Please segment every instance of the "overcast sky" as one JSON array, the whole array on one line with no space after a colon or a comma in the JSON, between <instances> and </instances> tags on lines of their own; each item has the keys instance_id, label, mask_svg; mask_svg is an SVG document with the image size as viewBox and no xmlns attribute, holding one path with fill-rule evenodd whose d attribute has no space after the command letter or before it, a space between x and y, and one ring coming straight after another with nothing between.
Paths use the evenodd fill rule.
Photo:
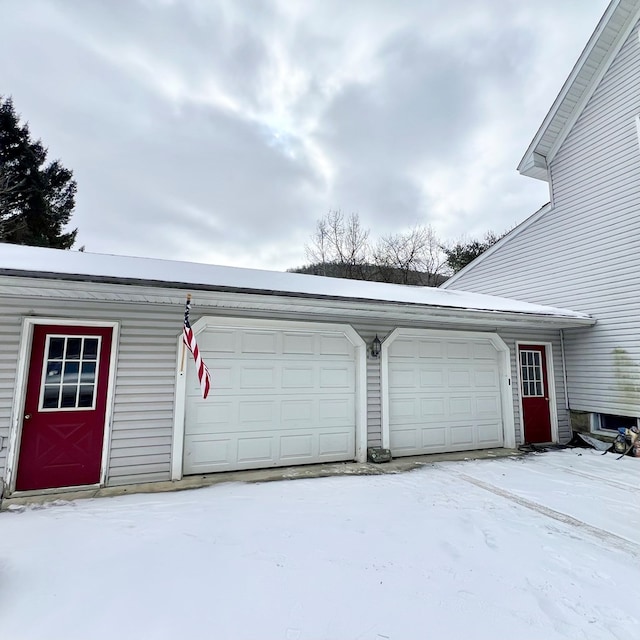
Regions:
<instances>
[{"instance_id":1,"label":"overcast sky","mask_svg":"<svg viewBox=\"0 0 640 640\"><path fill-rule=\"evenodd\" d=\"M93 252L125 254L281 270L305 263L304 247L318 219L333 208L358 215L375 236L429 223L443 239L502 231L527 217L548 200L547 184L517 174L516 167L609 2L603 0L0 0L0 94L13 96L15 107L56 159L73 171L79 189L73 225L79 227L78 244Z\"/></svg>"}]
</instances>

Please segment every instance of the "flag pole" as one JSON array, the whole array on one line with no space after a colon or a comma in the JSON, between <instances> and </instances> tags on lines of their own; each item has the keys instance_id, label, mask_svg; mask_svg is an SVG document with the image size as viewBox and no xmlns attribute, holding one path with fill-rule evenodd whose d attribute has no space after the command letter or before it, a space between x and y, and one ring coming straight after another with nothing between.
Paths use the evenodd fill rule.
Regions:
<instances>
[{"instance_id":1,"label":"flag pole","mask_svg":"<svg viewBox=\"0 0 640 640\"><path fill-rule=\"evenodd\" d=\"M181 358L180 373L181 375L184 371L185 357L186 350L186 346L184 341L184 337L183 336L182 343L182 349ZM191 294L187 292L186 300L186 302L187 308L191 301Z\"/></svg>"}]
</instances>

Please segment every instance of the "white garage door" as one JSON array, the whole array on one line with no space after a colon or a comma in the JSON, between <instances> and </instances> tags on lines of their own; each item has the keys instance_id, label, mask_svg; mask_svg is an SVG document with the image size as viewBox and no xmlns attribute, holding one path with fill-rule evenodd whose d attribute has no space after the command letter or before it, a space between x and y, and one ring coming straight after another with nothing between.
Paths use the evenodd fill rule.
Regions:
<instances>
[{"instance_id":1,"label":"white garage door","mask_svg":"<svg viewBox=\"0 0 640 640\"><path fill-rule=\"evenodd\" d=\"M343 331L289 329L283 324L272 322L267 326L243 327L221 326L208 327L197 336L199 346L212 375L212 390L206 401L201 398L193 366L189 368L187 384L184 461L183 473L190 474L355 459L356 411L356 349Z\"/></svg>"},{"instance_id":2,"label":"white garage door","mask_svg":"<svg viewBox=\"0 0 640 640\"><path fill-rule=\"evenodd\" d=\"M388 347L388 409L390 450L396 456L468 450L503 446L503 424L499 368L499 353L488 338L466 339L431 337L426 333L420 336L398 336Z\"/></svg>"}]
</instances>

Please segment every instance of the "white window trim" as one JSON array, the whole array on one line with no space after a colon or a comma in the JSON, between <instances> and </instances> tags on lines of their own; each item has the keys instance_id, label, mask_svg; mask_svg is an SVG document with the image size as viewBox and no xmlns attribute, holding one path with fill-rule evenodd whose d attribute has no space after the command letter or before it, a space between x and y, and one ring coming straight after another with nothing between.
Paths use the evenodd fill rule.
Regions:
<instances>
[{"instance_id":1,"label":"white window trim","mask_svg":"<svg viewBox=\"0 0 640 640\"><path fill-rule=\"evenodd\" d=\"M104 486L107 476L113 406L118 345L119 323L96 320L83 320L56 318L36 318L28 317L23 319L16 377L16 391L12 405L9 436L9 445L7 458L6 485L8 494L21 495L84 489L97 486ZM100 476L99 485L63 487L25 492L15 492L15 483L24 411L24 406L34 328L39 325L51 325L75 327L112 328L112 339L109 363L109 372Z\"/></svg>"},{"instance_id":2,"label":"white window trim","mask_svg":"<svg viewBox=\"0 0 640 640\"><path fill-rule=\"evenodd\" d=\"M367 447L367 404L366 371L367 346L364 340L351 325L314 322L222 317L217 316L204 316L191 325L195 337L208 328L221 327L227 328L281 330L310 332L333 331L342 332L355 348L356 380L356 443L355 450L357 462L365 462ZM188 360L192 357L184 345L182 330L177 337L176 389L171 460L171 481L177 481L183 478L183 463L186 409L186 372L188 367L194 364ZM215 395L215 377L213 378L209 398Z\"/></svg>"},{"instance_id":3,"label":"white window trim","mask_svg":"<svg viewBox=\"0 0 640 640\"><path fill-rule=\"evenodd\" d=\"M500 374L499 380L503 423L503 448L515 448L516 444L515 431L515 421L513 407L513 393L511 383L511 358L510 349L500 336L494 333L449 330L397 328L382 342L381 361L381 402L382 424L382 447L388 449L390 445L389 400L388 352L391 345L399 337L423 337L452 338L473 341L490 341L498 352L498 359Z\"/></svg>"},{"instance_id":4,"label":"white window trim","mask_svg":"<svg viewBox=\"0 0 640 640\"><path fill-rule=\"evenodd\" d=\"M84 407L66 407L44 408L44 395L47 373L48 355L48 349L51 337L62 337L66 339L68 336L51 334L47 336L40 383L40 391L38 401L38 411L42 413L51 413L63 410L70 413L74 412L95 411L97 402L97 391L100 369L102 362L100 356L102 345L102 337L89 335L74 335L73 337L84 339L89 338L98 340L98 348L96 362L95 380L92 384L94 389L92 405ZM61 381L60 386L64 385L63 374L61 370ZM76 386L81 386L80 379ZM83 363L82 357L78 362ZM68 362L64 358L63 362ZM79 375L82 373L79 369Z\"/></svg>"},{"instance_id":5,"label":"white window trim","mask_svg":"<svg viewBox=\"0 0 640 640\"><path fill-rule=\"evenodd\" d=\"M521 444L525 443L525 430L522 400L522 384L519 352L521 347L526 348L533 345L544 346L545 350L546 369L549 394L549 407L551 427L551 435L553 443L559 443L558 411L557 405L553 359L553 344L549 342L535 341L516 341L516 351L517 355L516 359L517 379L517 392L519 409L520 423L521 428L520 433Z\"/></svg>"},{"instance_id":6,"label":"white window trim","mask_svg":"<svg viewBox=\"0 0 640 640\"><path fill-rule=\"evenodd\" d=\"M604 435L614 437L618 435L618 432L610 429L605 429L601 427L601 415L612 415L605 412L590 412L590 433L598 435ZM636 426L640 427L640 418L636 418ZM634 416L620 416L623 417L634 418Z\"/></svg>"},{"instance_id":7,"label":"white window trim","mask_svg":"<svg viewBox=\"0 0 640 640\"><path fill-rule=\"evenodd\" d=\"M530 385L532 381L537 389L537 384L540 383L540 387L541 393L530 394L524 395L524 391L525 381L523 380L520 388L524 398L527 397L541 398L545 397L544 390L544 374L545 374L542 361L542 357L539 351L537 350L528 349L525 347L519 350L519 369L522 376L523 361L522 363L522 353L534 354L533 363L524 365L528 368L533 368L534 378L529 378L527 381ZM536 369L537 369L540 375L539 379L535 377Z\"/></svg>"}]
</instances>

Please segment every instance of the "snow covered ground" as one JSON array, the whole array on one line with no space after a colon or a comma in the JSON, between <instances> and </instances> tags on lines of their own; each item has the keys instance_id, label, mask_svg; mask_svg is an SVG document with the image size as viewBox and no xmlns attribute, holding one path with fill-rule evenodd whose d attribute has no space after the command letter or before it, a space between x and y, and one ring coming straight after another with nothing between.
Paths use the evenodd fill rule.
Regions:
<instances>
[{"instance_id":1,"label":"snow covered ground","mask_svg":"<svg viewBox=\"0 0 640 640\"><path fill-rule=\"evenodd\" d=\"M640 639L640 487L640 461L579 449L518 458L442 463L398 475L338 477L257 484L229 484L177 493L127 496L61 504L0 515L0 637L7 640L74 640L187 638L225 640L356 640L466 639L471 640Z\"/></svg>"}]
</instances>

